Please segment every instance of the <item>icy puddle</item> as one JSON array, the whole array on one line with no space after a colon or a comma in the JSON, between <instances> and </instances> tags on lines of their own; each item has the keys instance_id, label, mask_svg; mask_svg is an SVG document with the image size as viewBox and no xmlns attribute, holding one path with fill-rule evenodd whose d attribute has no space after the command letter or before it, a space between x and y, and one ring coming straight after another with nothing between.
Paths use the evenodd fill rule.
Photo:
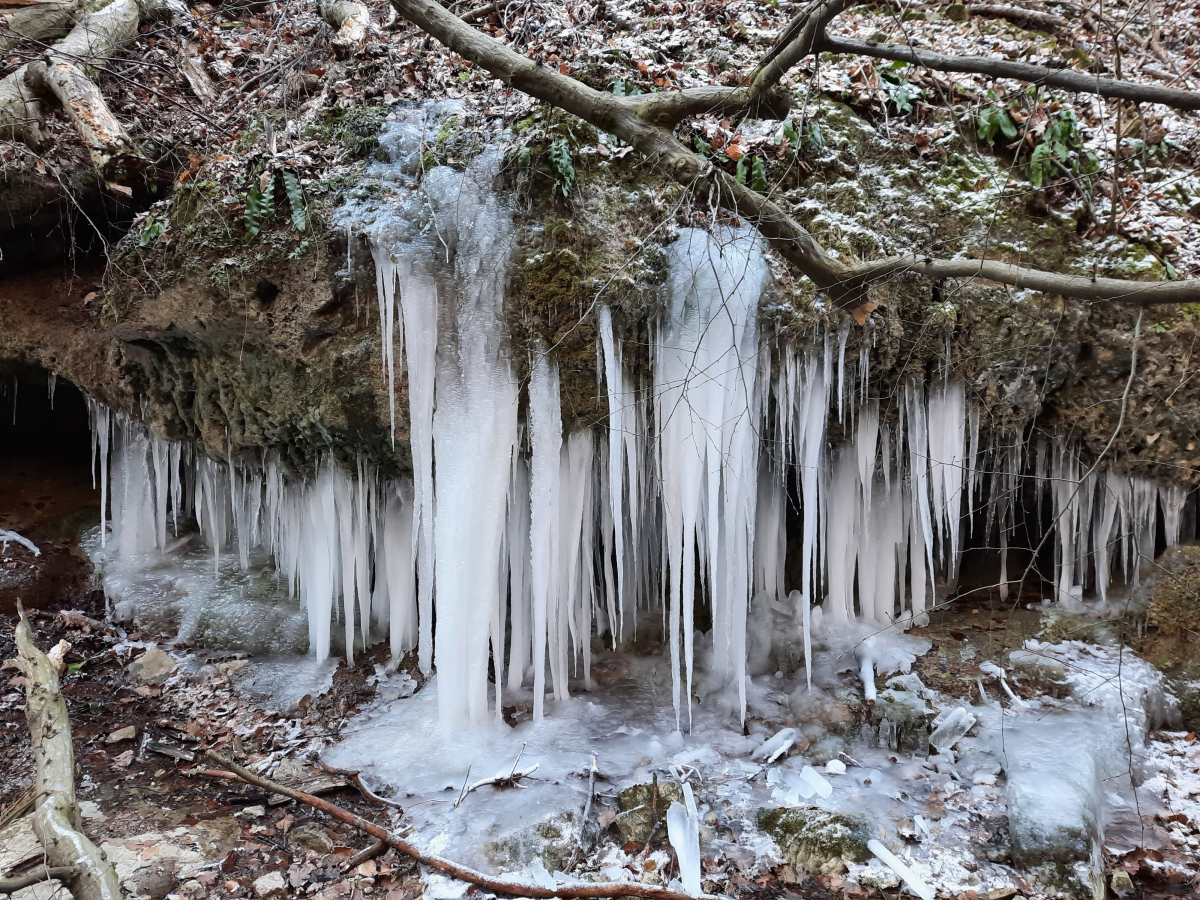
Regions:
<instances>
[{"instance_id":1,"label":"icy puddle","mask_svg":"<svg viewBox=\"0 0 1200 900\"><path fill-rule=\"evenodd\" d=\"M865 705L853 648L862 638L855 632L818 642L811 691L802 669L791 677L758 677L748 685L747 735L717 701L692 708L691 732L676 730L669 665L662 657L599 653L593 665L595 689L547 707L544 721L445 729L439 722L434 682L412 697L399 696L403 674L381 682L379 699L352 722L343 741L325 752L326 763L363 771L371 785L392 787L425 849L488 870L542 878L577 861L577 846L590 850L595 837L580 829L593 755L599 772L591 817L603 831L601 847L571 873L606 880L657 880L655 855L621 851L624 840L645 841L647 788L657 776L663 808L679 796L678 783L689 782L697 799L702 857L756 871L787 863L810 874L838 875L866 887L897 887L900 878L867 844L877 840L909 869L916 886L955 893L1013 887L1035 896L1068 886L1078 895L1102 896L1101 847L1123 854L1134 846L1171 849L1171 838L1154 820L1178 775L1179 761L1145 739L1148 729L1170 723L1174 710L1157 672L1129 652L1072 642L1050 645L1030 641L1000 678L997 664L981 666L981 696L968 703L929 690L914 673L880 677L875 705ZM900 634L880 640L903 662L905 648L923 641ZM516 787L483 786L464 795L464 786L526 772ZM1035 681L1059 695L1021 699ZM504 701L528 707L528 695Z\"/></svg>"}]
</instances>

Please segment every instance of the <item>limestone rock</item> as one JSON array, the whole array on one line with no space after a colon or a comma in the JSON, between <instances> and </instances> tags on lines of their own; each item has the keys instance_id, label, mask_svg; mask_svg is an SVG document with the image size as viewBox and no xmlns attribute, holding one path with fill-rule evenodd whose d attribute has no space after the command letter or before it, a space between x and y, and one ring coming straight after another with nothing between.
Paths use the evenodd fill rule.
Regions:
<instances>
[{"instance_id":1,"label":"limestone rock","mask_svg":"<svg viewBox=\"0 0 1200 900\"><path fill-rule=\"evenodd\" d=\"M128 740L133 740L137 735L137 726L130 725L117 730L108 735L105 743L112 744Z\"/></svg>"},{"instance_id":2,"label":"limestone rock","mask_svg":"<svg viewBox=\"0 0 1200 900\"><path fill-rule=\"evenodd\" d=\"M253 883L253 889L255 896L261 900L281 900L289 895L287 883L282 873L278 871L272 871L256 879Z\"/></svg>"},{"instance_id":3,"label":"limestone rock","mask_svg":"<svg viewBox=\"0 0 1200 900\"><path fill-rule=\"evenodd\" d=\"M134 679L143 684L150 685L160 685L166 682L176 667L176 662L169 654L158 648L151 648L127 667L127 671Z\"/></svg>"},{"instance_id":4,"label":"limestone rock","mask_svg":"<svg viewBox=\"0 0 1200 900\"><path fill-rule=\"evenodd\" d=\"M617 805L622 814L615 821L624 840L642 843L647 841L654 826L653 785L649 783L641 783L628 788L618 794ZM658 822L665 823L665 815L672 803L678 801L682 802L682 794L678 785L672 782L658 781Z\"/></svg>"},{"instance_id":5,"label":"limestone rock","mask_svg":"<svg viewBox=\"0 0 1200 900\"><path fill-rule=\"evenodd\" d=\"M1129 873L1123 869L1119 869L1114 872L1111 879L1111 887L1113 891L1119 898L1123 898L1133 896L1135 892L1135 886Z\"/></svg>"},{"instance_id":6,"label":"limestone rock","mask_svg":"<svg viewBox=\"0 0 1200 900\"><path fill-rule=\"evenodd\" d=\"M331 853L335 845L327 833L320 825L311 822L292 829L288 834L289 843L305 850L323 854Z\"/></svg>"},{"instance_id":7,"label":"limestone rock","mask_svg":"<svg viewBox=\"0 0 1200 900\"><path fill-rule=\"evenodd\" d=\"M837 874L845 871L847 861L864 862L870 855L867 845L870 834L866 820L816 809L794 809L764 809L759 811L757 819L759 828L775 840L789 864L813 874Z\"/></svg>"}]
</instances>

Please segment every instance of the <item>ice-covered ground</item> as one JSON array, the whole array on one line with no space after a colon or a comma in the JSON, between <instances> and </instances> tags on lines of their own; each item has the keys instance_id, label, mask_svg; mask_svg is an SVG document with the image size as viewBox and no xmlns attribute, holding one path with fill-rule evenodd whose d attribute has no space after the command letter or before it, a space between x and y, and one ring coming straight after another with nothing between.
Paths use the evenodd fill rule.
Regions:
<instances>
[{"instance_id":1,"label":"ice-covered ground","mask_svg":"<svg viewBox=\"0 0 1200 900\"><path fill-rule=\"evenodd\" d=\"M1158 673L1129 652L1072 642L1044 646L1032 641L1005 678L1012 688L1034 678L1064 684L1066 698L1009 699L995 671L985 666L981 680L988 699L967 703L930 690L913 674L893 676L871 710L853 700L862 693L852 649L863 637L852 631L818 642L812 691L805 686L804 671L752 680L746 734L720 702L693 707L691 732L676 730L669 665L661 655L601 654L594 663L595 690L549 706L544 721L445 732L439 724L436 700L430 687L409 698L375 701L324 756L333 765L364 770L371 783L390 785L401 799L424 848L485 868L532 875L546 857L571 851L588 793L588 769L594 754L600 774L596 800L601 822L612 822L616 794L637 783L689 781L700 805L702 857L736 859L746 868L776 866L782 850L756 824L760 809L784 807L837 813L862 826L862 834L880 840L930 886L953 894L1012 886L1039 895L1047 881L1095 884L1102 843L1118 854L1137 844L1152 849L1171 846L1170 836L1153 819L1180 782L1181 759L1146 741L1147 729L1168 722L1172 710ZM950 718L972 721L966 734L933 756L893 748L924 742L919 723ZM611 880L644 878L641 855L609 847L593 876ZM520 754L519 769L538 768L517 788L484 787L455 804L465 783L512 771ZM891 885L897 877L883 862L851 863L845 877L863 884ZM1007 839L1014 839L1013 853L1030 871L1011 868ZM880 726L881 717L911 714L911 720ZM791 737L794 743L769 763L767 759Z\"/></svg>"}]
</instances>

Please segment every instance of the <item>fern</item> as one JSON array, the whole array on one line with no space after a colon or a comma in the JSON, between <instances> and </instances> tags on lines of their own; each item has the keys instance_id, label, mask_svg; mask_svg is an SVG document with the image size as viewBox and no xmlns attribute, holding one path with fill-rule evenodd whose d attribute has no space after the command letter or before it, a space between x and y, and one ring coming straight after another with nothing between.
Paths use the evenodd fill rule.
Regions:
<instances>
[{"instance_id":1,"label":"fern","mask_svg":"<svg viewBox=\"0 0 1200 900\"><path fill-rule=\"evenodd\" d=\"M306 230L307 222L306 208L302 186L299 179L293 172L285 171L282 175L285 191L290 207L292 223L296 230L302 232Z\"/></svg>"},{"instance_id":2,"label":"fern","mask_svg":"<svg viewBox=\"0 0 1200 900\"><path fill-rule=\"evenodd\" d=\"M765 193L767 189L767 180L766 167L763 158L755 154L751 168L751 185L756 192Z\"/></svg>"},{"instance_id":3,"label":"fern","mask_svg":"<svg viewBox=\"0 0 1200 900\"><path fill-rule=\"evenodd\" d=\"M248 238L253 238L259 234L264 223L274 212L274 177L260 179L255 182L248 193L244 218L245 227Z\"/></svg>"},{"instance_id":4,"label":"fern","mask_svg":"<svg viewBox=\"0 0 1200 900\"><path fill-rule=\"evenodd\" d=\"M566 196L572 191L576 178L576 173L571 156L569 143L566 137L559 137L552 142L548 149L548 157L550 165L556 178L554 192Z\"/></svg>"}]
</instances>

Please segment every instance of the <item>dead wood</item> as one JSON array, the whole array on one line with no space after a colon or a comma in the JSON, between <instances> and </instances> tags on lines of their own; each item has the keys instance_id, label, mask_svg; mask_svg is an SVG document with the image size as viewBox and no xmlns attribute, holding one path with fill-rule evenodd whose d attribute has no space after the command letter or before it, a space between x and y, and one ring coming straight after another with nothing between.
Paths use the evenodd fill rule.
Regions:
<instances>
[{"instance_id":1,"label":"dead wood","mask_svg":"<svg viewBox=\"0 0 1200 900\"><path fill-rule=\"evenodd\" d=\"M371 25L369 11L365 5L355 0L319 0L318 4L321 16L329 24L337 30L331 42L335 54L340 60L354 56L365 45L367 33Z\"/></svg>"},{"instance_id":2,"label":"dead wood","mask_svg":"<svg viewBox=\"0 0 1200 900\"><path fill-rule=\"evenodd\" d=\"M45 100L56 102L72 122L89 151L93 162L106 178L112 178L119 169L137 169L146 164L134 147L124 129L108 107L94 79L99 69L123 47L137 37L139 23L144 20L187 15L175 0L114 0L100 9L81 15L65 38L47 49L41 58L23 65L0 81L0 136L16 137L36 148L42 144L41 124L45 117Z\"/></svg>"},{"instance_id":3,"label":"dead wood","mask_svg":"<svg viewBox=\"0 0 1200 900\"><path fill-rule=\"evenodd\" d=\"M951 56L905 46L840 38L826 37L821 44L821 49L830 52L907 62L937 71L981 74L1110 98L1117 98L1137 102L1156 103L1182 110L1200 110L1200 92L1105 78L1067 68L1052 68L998 58Z\"/></svg>"},{"instance_id":4,"label":"dead wood","mask_svg":"<svg viewBox=\"0 0 1200 900\"><path fill-rule=\"evenodd\" d=\"M36 766L37 795L32 824L51 868L72 868L65 881L75 900L120 900L121 894L115 870L94 843L82 833L80 811L76 800L74 758L67 706L60 692L58 673L51 661L34 643L29 623L23 608L18 606L19 620L14 634L18 653L15 663L26 679L26 714Z\"/></svg>"},{"instance_id":5,"label":"dead wood","mask_svg":"<svg viewBox=\"0 0 1200 900\"><path fill-rule=\"evenodd\" d=\"M1013 6L993 4L980 4L969 6L970 14L986 18L997 18L1009 21L1020 26L1031 26L1048 31L1054 31L1065 28L1069 24L1067 18L1052 13Z\"/></svg>"},{"instance_id":6,"label":"dead wood","mask_svg":"<svg viewBox=\"0 0 1200 900\"><path fill-rule=\"evenodd\" d=\"M77 870L73 867L48 867L44 865L40 865L29 871L12 877L0 879L0 895L8 895L28 887L51 880L64 881L76 874Z\"/></svg>"},{"instance_id":7,"label":"dead wood","mask_svg":"<svg viewBox=\"0 0 1200 900\"><path fill-rule=\"evenodd\" d=\"M489 876L440 857L427 854L398 835L356 814L315 796L286 787L254 773L209 749L206 753L208 758L244 782L299 801L371 836L428 867L451 877L476 885L494 893L540 900L590 898L640 897L649 900L696 900L684 893L649 885L629 883L569 883L551 888ZM206 770L205 775L215 771Z\"/></svg>"}]
</instances>

